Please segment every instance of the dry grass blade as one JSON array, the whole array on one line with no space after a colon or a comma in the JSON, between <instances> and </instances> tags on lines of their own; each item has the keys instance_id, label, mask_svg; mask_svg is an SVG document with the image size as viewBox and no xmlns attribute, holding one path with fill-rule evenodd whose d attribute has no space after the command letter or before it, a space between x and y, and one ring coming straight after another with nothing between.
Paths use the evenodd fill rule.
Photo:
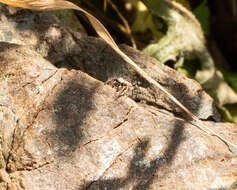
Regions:
<instances>
[{"instance_id":1,"label":"dry grass blade","mask_svg":"<svg viewBox=\"0 0 237 190\"><path fill-rule=\"evenodd\" d=\"M108 0L104 0L104 4L103 7L105 12L107 9L107 5L108 1L107 3Z\"/></svg>"},{"instance_id":2,"label":"dry grass blade","mask_svg":"<svg viewBox=\"0 0 237 190\"><path fill-rule=\"evenodd\" d=\"M107 0L108 2L115 11L123 23L124 26L126 30L125 32L129 35L131 43L132 43L133 48L137 49L135 48L137 48L136 43L132 35L132 32L127 20L126 19L120 12L117 7L113 2L112 0Z\"/></svg>"},{"instance_id":3,"label":"dry grass blade","mask_svg":"<svg viewBox=\"0 0 237 190\"><path fill-rule=\"evenodd\" d=\"M30 9L39 10L45 10L68 9L74 9L83 12L87 17L90 22L95 29L98 35L107 43L126 61L139 75L145 79L151 84L162 91L185 112L194 120L190 122L192 123L199 128L208 134L213 135L217 137L227 144L232 146L237 149L237 146L226 139L214 131L197 117L190 111L171 94L163 87L153 79L130 59L128 56L121 51L109 33L101 23L92 15L86 11L74 4L70 2L62 0L22 0L24 1L17 0L13 1L4 0L0 0L0 2L2 2L11 5Z\"/></svg>"}]
</instances>

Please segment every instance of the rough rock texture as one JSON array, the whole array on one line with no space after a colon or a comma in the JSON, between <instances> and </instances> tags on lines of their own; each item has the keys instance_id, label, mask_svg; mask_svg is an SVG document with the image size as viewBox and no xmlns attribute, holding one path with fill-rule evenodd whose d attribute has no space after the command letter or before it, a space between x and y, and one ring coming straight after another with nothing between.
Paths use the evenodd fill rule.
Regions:
<instances>
[{"instance_id":1,"label":"rough rock texture","mask_svg":"<svg viewBox=\"0 0 237 190\"><path fill-rule=\"evenodd\" d=\"M121 60L103 41L69 29L62 27L57 17L49 14L15 9L11 10L5 7L1 9L0 30L0 85L0 189L55 190L113 189L237 189L237 158L219 138L206 135L197 128L181 117L182 113L171 101L160 92L156 92ZM206 122L224 136L237 144L237 126L232 124L218 122L220 119L212 100L201 88L199 84L169 68L161 65L156 61L130 48L123 46L123 50L130 56L153 77L162 84L197 115L201 118L215 120Z\"/></svg>"}]
</instances>

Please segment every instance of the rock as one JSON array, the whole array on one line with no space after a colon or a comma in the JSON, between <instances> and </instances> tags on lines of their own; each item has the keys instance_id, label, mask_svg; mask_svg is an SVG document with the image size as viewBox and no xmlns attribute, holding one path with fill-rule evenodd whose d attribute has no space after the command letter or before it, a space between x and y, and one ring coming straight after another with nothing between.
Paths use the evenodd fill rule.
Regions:
<instances>
[{"instance_id":1,"label":"rock","mask_svg":"<svg viewBox=\"0 0 237 190\"><path fill-rule=\"evenodd\" d=\"M0 31L0 57L0 115L1 155L0 189L11 189L41 190L50 189L60 190L81 189L222 189L235 189L237 182L237 158L229 149L227 145L214 136L207 135L181 117L182 111L160 92L156 92L120 59L102 40L87 36L83 33L72 31L60 26L56 16L44 13L19 10L9 17L8 8L2 7L1 18ZM145 70L171 92L200 118L215 120L206 122L216 131L237 144L237 125L221 122L212 100L201 88L199 84L137 51L122 45L123 50L130 56ZM14 31L11 39L3 36ZM105 82L112 84L117 88L110 87ZM22 23L18 21L19 17L24 18Z\"/></svg>"}]
</instances>

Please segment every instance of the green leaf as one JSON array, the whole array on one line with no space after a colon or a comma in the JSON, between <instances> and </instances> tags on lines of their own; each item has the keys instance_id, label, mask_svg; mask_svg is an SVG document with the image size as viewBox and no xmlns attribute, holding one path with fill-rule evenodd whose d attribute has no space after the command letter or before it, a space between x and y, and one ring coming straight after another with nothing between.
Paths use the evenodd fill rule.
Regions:
<instances>
[{"instance_id":1,"label":"green leaf","mask_svg":"<svg viewBox=\"0 0 237 190\"><path fill-rule=\"evenodd\" d=\"M178 66L178 70L183 72L190 77L194 77L210 95L214 98L216 103L228 120L233 121L235 120L235 110L223 107L228 104L233 104L237 103L237 94L224 79L221 71L217 70L205 44L205 38L199 23L195 18L192 13L180 5L173 1L165 0L143 0L154 19L160 18L164 20L168 27L167 33L165 35L158 43L148 45L144 50L145 53L154 57L162 63L165 63L170 60L176 61L181 59L184 62ZM203 14L202 22L209 26L206 13L202 13L203 9L205 11L205 6L206 0L205 0L196 11L199 13L199 17ZM237 85L237 81L234 78L229 76L229 80L235 89ZM196 62L191 60L198 60L199 66L197 68Z\"/></svg>"},{"instance_id":2,"label":"green leaf","mask_svg":"<svg viewBox=\"0 0 237 190\"><path fill-rule=\"evenodd\" d=\"M209 34L210 30L210 16L209 9L207 5L207 0L204 0L193 12L196 17L199 21L203 30L205 35Z\"/></svg>"},{"instance_id":3,"label":"green leaf","mask_svg":"<svg viewBox=\"0 0 237 190\"><path fill-rule=\"evenodd\" d=\"M163 35L163 34L160 30L162 27L162 23L160 22L154 22L154 21L151 14L149 12L147 8L141 1L137 1L136 6L136 17L133 23L131 28L134 33L139 32L145 32L146 30L150 30L156 38L156 39L160 39Z\"/></svg>"},{"instance_id":4,"label":"green leaf","mask_svg":"<svg viewBox=\"0 0 237 190\"><path fill-rule=\"evenodd\" d=\"M237 73L225 72L223 72L225 80L226 80L226 83L227 81L230 85L235 91L236 93L237 91Z\"/></svg>"}]
</instances>

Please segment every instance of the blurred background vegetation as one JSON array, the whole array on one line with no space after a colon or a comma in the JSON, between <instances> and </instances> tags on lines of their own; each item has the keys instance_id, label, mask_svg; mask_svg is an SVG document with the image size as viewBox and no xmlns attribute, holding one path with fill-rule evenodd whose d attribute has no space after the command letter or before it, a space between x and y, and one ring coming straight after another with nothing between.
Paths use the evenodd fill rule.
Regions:
<instances>
[{"instance_id":1,"label":"blurred background vegetation","mask_svg":"<svg viewBox=\"0 0 237 190\"><path fill-rule=\"evenodd\" d=\"M105 26L118 44L124 43L134 47L154 57L162 63L183 73L187 76L198 81L209 94L213 97L218 108L225 120L237 123L237 25L237 1L235 0L171 0L79 0L71 0L97 17ZM84 27L89 35L94 35L95 31L86 22L85 18L79 21L85 22Z\"/></svg>"}]
</instances>

